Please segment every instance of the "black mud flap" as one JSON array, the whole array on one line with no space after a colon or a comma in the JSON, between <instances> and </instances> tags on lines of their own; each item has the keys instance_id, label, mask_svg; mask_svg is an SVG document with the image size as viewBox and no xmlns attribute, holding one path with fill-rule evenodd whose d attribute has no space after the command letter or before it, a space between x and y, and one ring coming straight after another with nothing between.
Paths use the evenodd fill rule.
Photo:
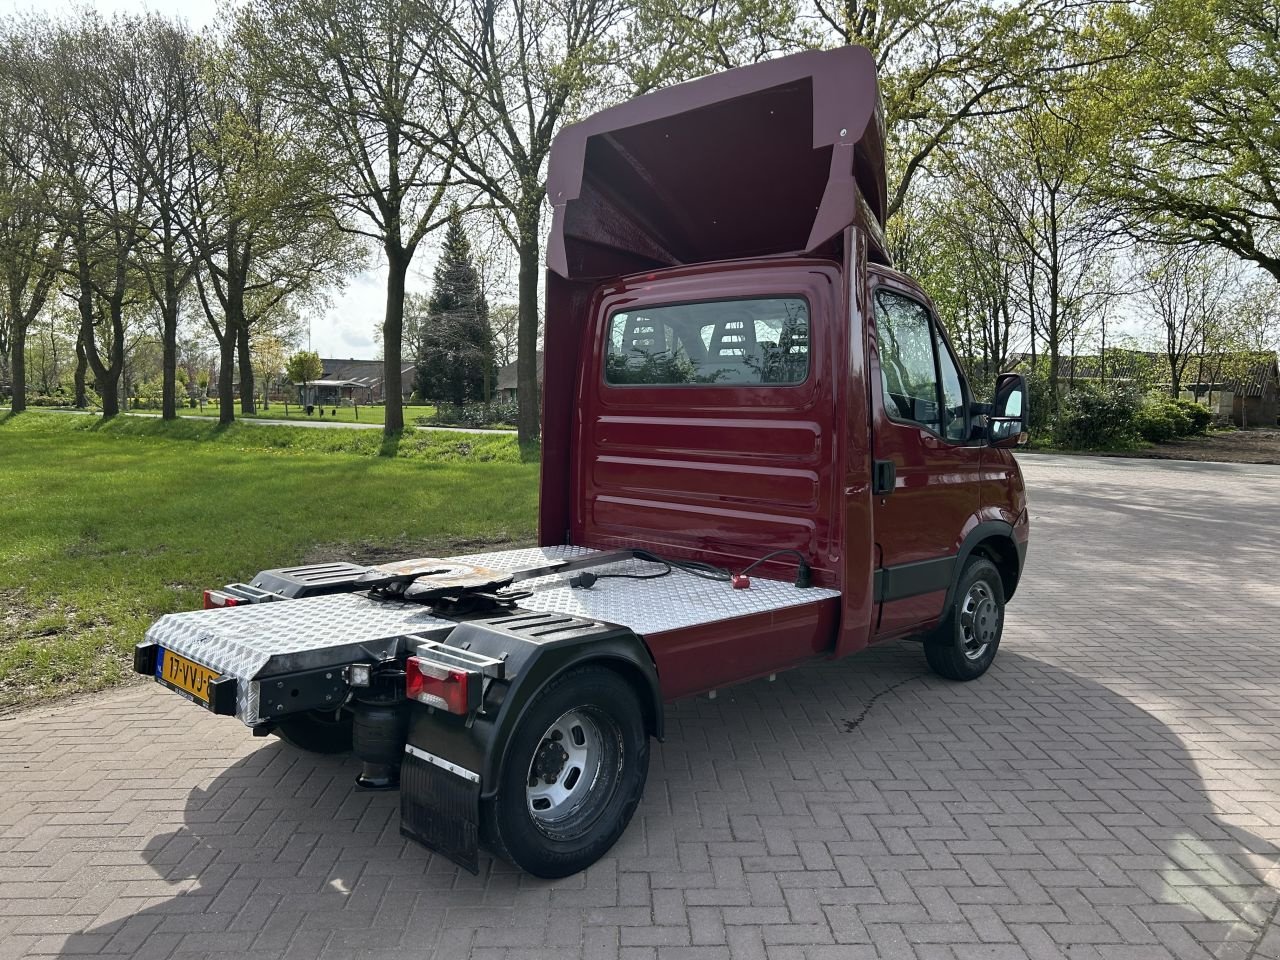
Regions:
<instances>
[{"instance_id":1,"label":"black mud flap","mask_svg":"<svg viewBox=\"0 0 1280 960\"><path fill-rule=\"evenodd\" d=\"M478 856L480 781L479 775L410 745L406 751L400 774L401 816L401 834L420 843L473 873L478 874Z\"/></svg>"}]
</instances>

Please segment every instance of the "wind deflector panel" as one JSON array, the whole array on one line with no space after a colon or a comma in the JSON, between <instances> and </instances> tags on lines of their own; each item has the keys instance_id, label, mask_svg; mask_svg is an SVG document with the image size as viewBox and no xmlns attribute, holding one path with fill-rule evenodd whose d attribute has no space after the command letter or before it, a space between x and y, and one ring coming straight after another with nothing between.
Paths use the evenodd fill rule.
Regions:
<instances>
[{"instance_id":1,"label":"wind deflector panel","mask_svg":"<svg viewBox=\"0 0 1280 960\"><path fill-rule=\"evenodd\" d=\"M873 59L864 48L847 47L832 51L804 53L721 73L653 93L604 111L563 130L553 147L547 191L555 209L547 265L569 280L602 277L676 265L765 255L812 252L856 222L877 239L885 217L883 130Z\"/></svg>"}]
</instances>

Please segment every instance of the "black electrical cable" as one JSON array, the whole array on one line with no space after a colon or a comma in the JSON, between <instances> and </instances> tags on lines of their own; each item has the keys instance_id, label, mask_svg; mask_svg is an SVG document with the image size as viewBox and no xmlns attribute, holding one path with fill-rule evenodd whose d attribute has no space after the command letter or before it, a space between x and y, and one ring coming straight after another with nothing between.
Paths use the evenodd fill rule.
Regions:
<instances>
[{"instance_id":1,"label":"black electrical cable","mask_svg":"<svg viewBox=\"0 0 1280 960\"><path fill-rule=\"evenodd\" d=\"M811 586L811 569L805 556L798 550L790 548L785 548L774 551L759 558L743 569L740 574L744 576L757 566L777 556L787 554L794 555L797 559L797 578L795 586L799 588L807 588Z\"/></svg>"},{"instance_id":2,"label":"black electrical cable","mask_svg":"<svg viewBox=\"0 0 1280 960\"><path fill-rule=\"evenodd\" d=\"M638 550L633 552L637 559L664 564L668 567L667 574L672 567L701 578L720 582L730 582L732 575L729 570L698 561L689 561L667 558L642 550Z\"/></svg>"}]
</instances>

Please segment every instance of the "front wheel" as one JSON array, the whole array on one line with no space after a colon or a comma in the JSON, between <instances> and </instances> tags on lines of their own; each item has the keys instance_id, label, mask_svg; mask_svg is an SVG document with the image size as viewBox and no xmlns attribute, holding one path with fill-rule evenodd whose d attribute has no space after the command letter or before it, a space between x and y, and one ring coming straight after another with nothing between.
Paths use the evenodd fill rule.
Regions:
<instances>
[{"instance_id":1,"label":"front wheel","mask_svg":"<svg viewBox=\"0 0 1280 960\"><path fill-rule=\"evenodd\" d=\"M604 667L586 667L568 672L541 691L529 708L508 748L498 790L485 811L486 839L493 852L531 874L550 879L571 875L588 867L608 851L627 827L642 795L648 768L648 739L641 704L635 691L620 675Z\"/></svg>"},{"instance_id":2,"label":"front wheel","mask_svg":"<svg viewBox=\"0 0 1280 960\"><path fill-rule=\"evenodd\" d=\"M950 608L936 632L925 640L925 654L931 669L944 678L960 681L974 680L984 674L995 659L1002 633L1005 601L1002 581L996 567L987 558L976 556L968 560L957 583Z\"/></svg>"}]
</instances>

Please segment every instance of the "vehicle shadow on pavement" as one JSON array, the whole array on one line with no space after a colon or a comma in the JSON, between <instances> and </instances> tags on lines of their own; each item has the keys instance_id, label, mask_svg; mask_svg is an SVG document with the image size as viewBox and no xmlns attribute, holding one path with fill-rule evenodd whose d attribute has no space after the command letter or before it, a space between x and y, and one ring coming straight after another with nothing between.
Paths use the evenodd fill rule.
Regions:
<instances>
[{"instance_id":1,"label":"vehicle shadow on pavement","mask_svg":"<svg viewBox=\"0 0 1280 960\"><path fill-rule=\"evenodd\" d=\"M709 954L802 956L801 944L850 944L848 956L911 955L908 945L966 945L985 956L1162 956L1280 957L1280 929L1275 925L1280 851L1231 821L1247 820L1245 807L1221 784L1211 792L1177 733L1112 689L1013 650L1008 642L991 673L977 683L952 684L927 674L917 644L899 644L678 704L669 711L667 742L655 746L649 785L636 819L611 855L584 874L550 884L483 855L478 878L398 836L398 795L364 792L353 786L354 761L305 755L273 739L187 795L182 826L152 837L140 854L173 893L86 931L111 952L140 956L365 957L613 955L627 945L707 946Z\"/></svg>"}]
</instances>

